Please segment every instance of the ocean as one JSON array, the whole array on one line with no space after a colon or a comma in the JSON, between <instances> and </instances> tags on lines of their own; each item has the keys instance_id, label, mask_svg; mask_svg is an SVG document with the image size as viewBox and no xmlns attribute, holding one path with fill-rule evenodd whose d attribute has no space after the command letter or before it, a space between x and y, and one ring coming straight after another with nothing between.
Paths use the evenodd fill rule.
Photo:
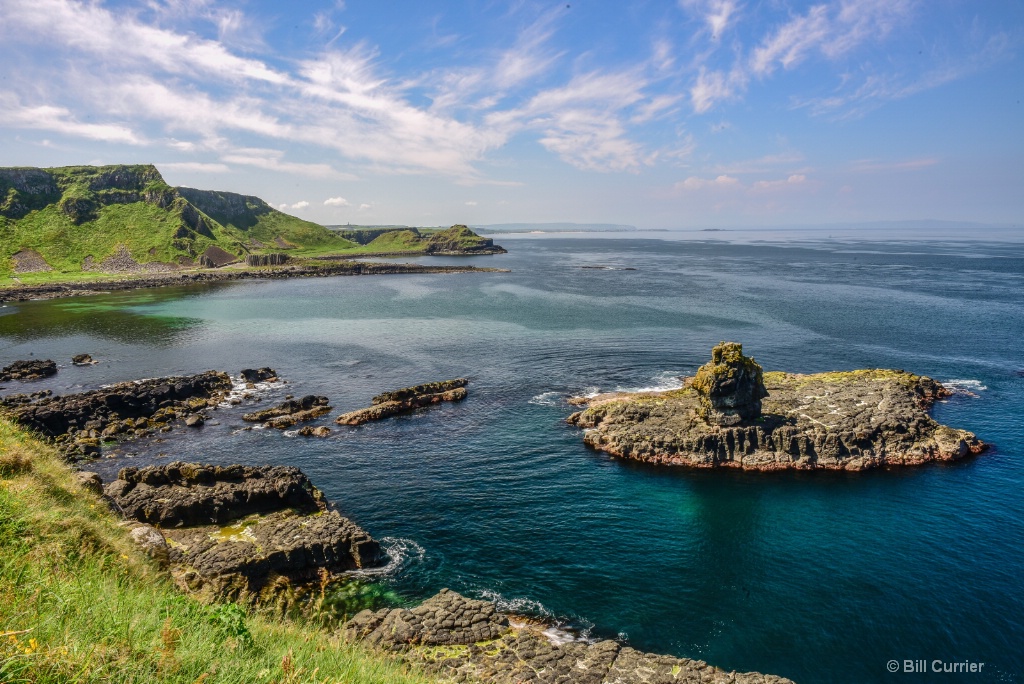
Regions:
<instances>
[{"instance_id":1,"label":"ocean","mask_svg":"<svg viewBox=\"0 0 1024 684\"><path fill-rule=\"evenodd\" d=\"M241 408L220 410L206 426L120 447L120 455L95 464L106 478L123 466L175 460L299 465L340 509L386 545L393 559L385 571L364 577L396 600L415 603L446 587L555 621L586 638L621 638L635 648L700 659L724 668L780 674L801 682L1024 682L1024 242L915 237L791 231L779 234L714 232L495 236L508 255L465 258L423 257L419 262L508 267L509 273L380 276L224 283L12 304L0 308L0 361L51 357L62 366L56 377L27 385L10 382L4 392L50 388L63 394L140 377L272 366L288 384L264 391L263 406L289 395L326 394L332 401L332 437L307 439L274 430L242 430ZM932 411L938 421L972 431L995 447L981 456L950 464L856 473L691 471L623 462L585 448L578 430L565 424L569 396L597 391L675 387L709 358L713 344L735 340L766 369L805 373L871 367L898 368L930 376L961 390ZM380 391L459 376L470 378L468 399L357 428L333 426L333 415L365 406ZM904 674L903 662L984 662L974 674ZM74 368L70 356L89 352L100 364Z\"/></svg>"}]
</instances>

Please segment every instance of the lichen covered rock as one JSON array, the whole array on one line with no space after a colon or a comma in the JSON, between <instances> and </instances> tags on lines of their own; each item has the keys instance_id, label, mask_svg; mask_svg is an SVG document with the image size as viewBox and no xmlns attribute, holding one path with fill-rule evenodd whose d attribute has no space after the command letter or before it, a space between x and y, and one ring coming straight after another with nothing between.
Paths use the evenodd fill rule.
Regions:
<instances>
[{"instance_id":1,"label":"lichen covered rock","mask_svg":"<svg viewBox=\"0 0 1024 684\"><path fill-rule=\"evenodd\" d=\"M751 358L743 355L741 343L723 342L712 349L712 360L700 368L691 382L691 386L697 392L699 403L698 414L709 423L724 426L735 425L758 418L761 414L762 406L761 400L769 395L764 383L762 367Z\"/></svg>"},{"instance_id":2,"label":"lichen covered rock","mask_svg":"<svg viewBox=\"0 0 1024 684\"><path fill-rule=\"evenodd\" d=\"M311 586L329 582L334 573L373 566L385 559L379 544L355 523L329 508L325 499L298 468L281 466L221 466L176 462L168 465L121 469L118 479L105 486L104 493L133 524L132 538L154 558L170 567L172 576L182 588L220 600L267 601L299 596Z\"/></svg>"}]
</instances>

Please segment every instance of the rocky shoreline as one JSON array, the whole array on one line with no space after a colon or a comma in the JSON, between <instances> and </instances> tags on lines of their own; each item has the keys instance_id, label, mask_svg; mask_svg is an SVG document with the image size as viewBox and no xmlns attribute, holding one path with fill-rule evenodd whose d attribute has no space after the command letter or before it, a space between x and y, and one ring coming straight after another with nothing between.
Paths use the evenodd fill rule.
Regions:
<instances>
[{"instance_id":1,"label":"rocky shoreline","mask_svg":"<svg viewBox=\"0 0 1024 684\"><path fill-rule=\"evenodd\" d=\"M714 357L677 391L608 394L569 400L587 408L568 417L569 423L585 429L584 442L591 447L618 457L656 464L703 468L727 467L761 471L786 469L858 471L880 467L917 465L935 461L952 461L983 452L989 447L972 433L937 423L928 413L934 402L953 394L933 379L899 370L874 369L804 375L779 372L765 373L735 342L715 346Z\"/></svg>"},{"instance_id":2,"label":"rocky shoreline","mask_svg":"<svg viewBox=\"0 0 1024 684\"><path fill-rule=\"evenodd\" d=\"M404 659L449 681L503 684L540 683L549 684L793 684L790 679L752 672L744 673L723 670L701 661L642 652L612 640L555 642L544 632L545 625L500 612L490 602L470 599L445 589L415 608L401 608L361 611L343 626L343 632L349 639L361 641L382 650L401 654Z\"/></svg>"},{"instance_id":3,"label":"rocky shoreline","mask_svg":"<svg viewBox=\"0 0 1024 684\"><path fill-rule=\"evenodd\" d=\"M191 285L233 281L342 276L410 274L446 274L484 272L507 272L507 269L466 266L433 266L414 264L399 264L353 261L326 261L322 263L239 269L225 269L138 275L115 279L100 279L93 281L55 282L33 285L13 285L0 288L0 302L10 302L69 297L129 290Z\"/></svg>"},{"instance_id":4,"label":"rocky shoreline","mask_svg":"<svg viewBox=\"0 0 1024 684\"><path fill-rule=\"evenodd\" d=\"M76 477L84 489L102 497L123 518L130 537L184 591L207 600L277 606L281 611L308 605L351 571L382 566L388 559L379 542L334 507L297 467L225 465L175 462L166 465L121 468L116 479L105 484L97 473L79 471ZM361 611L338 628L343 637L392 654L447 681L517 683L651 684L656 683L791 684L790 680L770 675L726 671L696 660L642 652L611 640L593 642L571 637L552 638L548 625L530 617L501 613L492 602L471 599L445 589L416 607ZM70 458L94 455L90 447L102 437L128 439L170 428L170 421L195 418L226 400L233 385L228 374L212 371L195 375L120 383L81 394L56 397L47 392L7 396L0 408L13 420L54 440ZM423 398L465 392L465 378L404 388L374 396L375 406L415 403ZM327 398L311 395L249 416L256 420L299 417L305 411L328 411ZM240 376L248 384L278 380L271 368L245 369Z\"/></svg>"}]
</instances>

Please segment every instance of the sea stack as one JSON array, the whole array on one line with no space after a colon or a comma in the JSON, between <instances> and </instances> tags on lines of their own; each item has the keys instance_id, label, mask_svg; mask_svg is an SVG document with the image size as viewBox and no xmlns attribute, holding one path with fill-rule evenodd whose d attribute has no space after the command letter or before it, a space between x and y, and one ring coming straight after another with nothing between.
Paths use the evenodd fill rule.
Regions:
<instances>
[{"instance_id":1,"label":"sea stack","mask_svg":"<svg viewBox=\"0 0 1024 684\"><path fill-rule=\"evenodd\" d=\"M711 425L732 426L761 417L762 399L769 396L763 378L763 369L754 359L743 355L741 343L722 342L712 349L712 360L699 368L691 384L697 393L699 402L697 413Z\"/></svg>"}]
</instances>

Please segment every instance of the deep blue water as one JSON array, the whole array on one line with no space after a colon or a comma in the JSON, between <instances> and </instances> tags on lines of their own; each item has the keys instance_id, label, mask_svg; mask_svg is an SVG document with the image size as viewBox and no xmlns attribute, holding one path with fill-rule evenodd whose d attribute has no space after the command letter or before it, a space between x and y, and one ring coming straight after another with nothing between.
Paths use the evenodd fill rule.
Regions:
<instances>
[{"instance_id":1,"label":"deep blue water","mask_svg":"<svg viewBox=\"0 0 1024 684\"><path fill-rule=\"evenodd\" d=\"M263 401L278 401L285 392L327 394L337 413L361 407L380 390L462 375L471 377L468 400L355 429L338 429L326 440L293 438L271 430L241 432L237 409L199 431L178 430L164 443L131 447L144 455L104 460L103 472L153 457L298 465L350 516L404 559L383 581L408 600L424 599L443 586L563 619L597 637L620 636L637 648L703 659L718 666L786 675L800 682L1024 681L1024 245L1007 243L755 243L501 236L510 254L458 261L511 268L511 273L316 279L146 291L31 303L0 308L0 362L33 355L62 362L57 378L32 385L66 391L137 377L270 365L290 382ZM974 431L996 449L961 463L853 474L693 472L619 462L584 448L578 431L564 424L566 396L588 390L664 386L706 361L713 343L735 339L768 370L811 371L896 366L973 390L935 407L939 421ZM888 674L889 659L967 660L985 663L981 675ZM70 355L87 351L103 363L86 369L69 366ZM637 270L582 269L587 264Z\"/></svg>"}]
</instances>

